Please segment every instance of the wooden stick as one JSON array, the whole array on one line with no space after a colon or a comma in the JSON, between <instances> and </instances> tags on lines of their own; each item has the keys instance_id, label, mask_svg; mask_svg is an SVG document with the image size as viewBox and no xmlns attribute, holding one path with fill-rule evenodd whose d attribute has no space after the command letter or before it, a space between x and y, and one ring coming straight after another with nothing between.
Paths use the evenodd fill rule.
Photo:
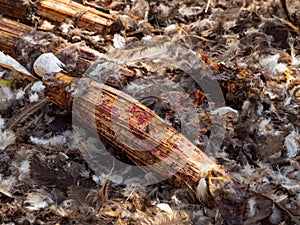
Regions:
<instances>
[{"instance_id":1,"label":"wooden stick","mask_svg":"<svg viewBox=\"0 0 300 225\"><path fill-rule=\"evenodd\" d=\"M0 0L0 6L2 14L13 18L19 19L23 19L29 17L33 14L36 14L46 19L54 22L61 23L68 19L72 19L78 27L86 29L91 30L104 34L108 33L112 31L112 29L120 29L120 24L117 20L116 16L111 15L75 2L67 0L42 0L35 3L25 4L20 1Z\"/></svg>"}]
</instances>

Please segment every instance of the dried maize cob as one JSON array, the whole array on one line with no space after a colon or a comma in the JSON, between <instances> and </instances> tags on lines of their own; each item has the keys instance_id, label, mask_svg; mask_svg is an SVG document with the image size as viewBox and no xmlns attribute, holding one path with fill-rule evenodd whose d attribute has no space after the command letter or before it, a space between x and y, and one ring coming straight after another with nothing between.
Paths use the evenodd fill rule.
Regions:
<instances>
[{"instance_id":1,"label":"dried maize cob","mask_svg":"<svg viewBox=\"0 0 300 225\"><path fill-rule=\"evenodd\" d=\"M169 177L176 173L178 180L184 183L194 191L199 200L203 200L210 196L220 209L224 217L231 224L239 223L242 216L238 211L243 209L243 205L248 195L247 191L241 185L236 182L212 159L206 155L183 135L170 126L152 111L127 94L108 86L87 78L78 79L70 76L56 66L43 66L42 59L45 55L41 55L35 62L35 72L41 76L46 87L46 94L49 100L64 109L71 111L74 116L84 124L87 128L94 129L93 124L95 124L98 135L106 140L112 145L117 147L126 153L131 160L137 165L157 173L165 177ZM86 87L81 92L74 95L79 85ZM55 72L46 70L56 67ZM57 63L56 59L51 60L47 59L50 62ZM49 74L55 74L50 77Z\"/></svg>"}]
</instances>

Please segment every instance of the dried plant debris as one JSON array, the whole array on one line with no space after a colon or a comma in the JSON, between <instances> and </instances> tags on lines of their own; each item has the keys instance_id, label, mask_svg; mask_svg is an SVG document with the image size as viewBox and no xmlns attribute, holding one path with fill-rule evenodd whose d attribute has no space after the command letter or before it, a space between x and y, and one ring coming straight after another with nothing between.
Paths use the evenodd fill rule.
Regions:
<instances>
[{"instance_id":1,"label":"dried plant debris","mask_svg":"<svg viewBox=\"0 0 300 225\"><path fill-rule=\"evenodd\" d=\"M23 36L25 41L16 43L16 56L26 55L26 61L0 53L0 221L4 224L224 224L231 224L223 211L229 207L227 202L213 207L207 191L207 181L204 177L200 182L201 196L197 198L189 189L173 177L149 186L144 186L143 181L154 178L148 173L146 178L137 176L129 179L130 169L119 168L114 162L108 165L99 164L99 160L107 159L111 154L116 159L131 165L131 161L118 149L105 143L101 146L97 145L97 137L73 125L71 114L46 101L45 85L33 76L32 65L41 53L66 44L65 39L74 44L60 50L56 55L65 64L63 68L79 77L86 76L126 92L150 108L170 125L190 138L190 140L227 169L235 180L248 185L250 195L242 210L245 224L300 224L300 69L300 41L299 37L300 21L300 4L298 0L233 1L219 0L197 1L193 0L175 1L160 0L108 1L76 1L115 16L124 27L113 34L102 35L95 31L78 28L75 21L68 19L60 24L48 21L31 11L31 16L37 23L26 22L37 29ZM201 85L201 77L213 77L224 99L220 102L204 94L210 91L207 85ZM86 62L96 61L83 73L88 63L78 69L78 58ZM86 87L84 83L75 96L80 96ZM95 50L92 55L86 55L87 46ZM32 1L22 1L28 7ZM90 149L84 153L79 148Z\"/></svg>"}]
</instances>

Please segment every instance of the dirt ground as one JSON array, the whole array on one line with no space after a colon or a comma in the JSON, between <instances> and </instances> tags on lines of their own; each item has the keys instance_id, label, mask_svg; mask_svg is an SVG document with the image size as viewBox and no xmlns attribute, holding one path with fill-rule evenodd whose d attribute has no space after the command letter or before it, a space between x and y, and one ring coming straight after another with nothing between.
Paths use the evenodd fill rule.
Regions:
<instances>
[{"instance_id":1,"label":"dirt ground","mask_svg":"<svg viewBox=\"0 0 300 225\"><path fill-rule=\"evenodd\" d=\"M114 76L114 65L106 64L106 72L99 80L131 95L153 110L176 129L183 132L183 123L189 127L185 134L200 148L221 165L236 179L247 185L250 195L243 209L231 208L243 213L243 221L234 224L300 224L300 83L300 40L299 36L300 22L300 3L296 0L264 0L259 1L217 0L173 0L155 0L109 1L77 1L88 4L102 11L120 16L122 28L103 37L95 32L77 28L72 19L61 24L54 24L36 15L26 18L23 22L42 31L52 33L74 43L80 42L104 54L109 54L126 62L127 66L135 72L135 76ZM112 165L102 168L103 159L89 157L80 150L79 139L92 148L97 148L96 138L83 130L74 131L74 122L70 113L47 101L44 87L41 82L24 82L16 78L10 88L2 84L0 95L0 219L2 224L152 224L231 224L230 220L222 215L222 205L210 204L211 198L199 201L186 185L178 185L172 178L147 186L142 185L138 176L125 182L126 171L111 173ZM213 104L204 94L203 87L193 79L193 71L186 68L200 67L192 58L181 58L186 48L202 56L201 65L218 81L223 93L224 105ZM215 133L212 112L220 107L223 111L220 125L224 128L221 138ZM191 99L192 106L179 103L177 108L172 107L172 98L167 98L167 92ZM143 48L141 60L135 62L132 54L117 56L118 49L125 49L132 53L134 49ZM176 58L153 54L165 50L164 42L175 43L167 50L176 52ZM110 154L125 162L126 158L120 151L104 143ZM0 71L0 80L9 80L16 75L3 67ZM190 112L194 109L193 113L185 115L184 121L180 121L179 114L184 111ZM200 119L195 126L194 119L196 114ZM70 71L77 70L70 65ZM23 3L30 4L30 0Z\"/></svg>"}]
</instances>

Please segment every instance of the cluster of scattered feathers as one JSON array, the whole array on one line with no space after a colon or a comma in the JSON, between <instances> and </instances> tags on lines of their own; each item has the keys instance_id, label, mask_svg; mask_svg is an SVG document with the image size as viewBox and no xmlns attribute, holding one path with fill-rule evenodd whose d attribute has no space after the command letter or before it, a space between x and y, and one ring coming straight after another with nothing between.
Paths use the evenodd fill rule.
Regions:
<instances>
[{"instance_id":1,"label":"cluster of scattered feathers","mask_svg":"<svg viewBox=\"0 0 300 225\"><path fill-rule=\"evenodd\" d=\"M111 63L105 64L99 72L119 82L118 88L130 94L148 106L179 131L184 121L190 129L186 134L197 145L226 168L237 179L249 185L253 195L249 200L245 211L248 224L300 224L300 86L300 69L300 40L298 36L300 27L299 1L289 1L287 14L280 1L271 0L263 1L197 1L193 0L175 1L157 1L135 0L112 5L99 1L93 3L114 12L121 11L125 32L114 34L113 39L108 43L96 34L78 29L69 22L60 26L61 35L77 41L85 41L98 50L110 50L107 56L110 60L117 57L116 64L126 63L129 68L134 68L139 76L129 82L120 81L118 67ZM139 183L139 177L125 182L124 174L112 173L110 168L101 169L94 164L88 164L89 160L79 149L79 143L95 149L95 140L82 130L74 132L68 114L50 103L38 104L46 100L42 81L30 82L17 82L12 87L2 86L0 90L0 220L5 224L79 224L87 223L98 224L223 224L222 218L218 213L218 209L206 207L205 201L199 203L187 187L174 187L172 183L166 181L147 187ZM191 77L188 70L184 71L181 67L191 62L191 68L200 66L179 55L185 55L186 49L207 56L210 60L222 63L228 68L238 68L248 73L239 73L234 69L219 71L215 69L209 70L223 86L226 105L219 107L196 94L200 87ZM220 126L224 127L222 136L212 137L214 120L212 111L223 117ZM0 79L12 79L16 74L2 68ZM39 28L50 30L53 25L41 19ZM160 44L144 46L150 39L153 43L170 42L175 44L170 46ZM166 59L171 47L175 49L177 57ZM194 121L195 111L200 118L198 122ZM180 116L181 111L193 113ZM128 50L124 56L118 50ZM128 14L136 15L139 19L135 19ZM172 112L172 103L177 106ZM106 80L101 76L94 79ZM187 103L185 99L193 99Z\"/></svg>"}]
</instances>

